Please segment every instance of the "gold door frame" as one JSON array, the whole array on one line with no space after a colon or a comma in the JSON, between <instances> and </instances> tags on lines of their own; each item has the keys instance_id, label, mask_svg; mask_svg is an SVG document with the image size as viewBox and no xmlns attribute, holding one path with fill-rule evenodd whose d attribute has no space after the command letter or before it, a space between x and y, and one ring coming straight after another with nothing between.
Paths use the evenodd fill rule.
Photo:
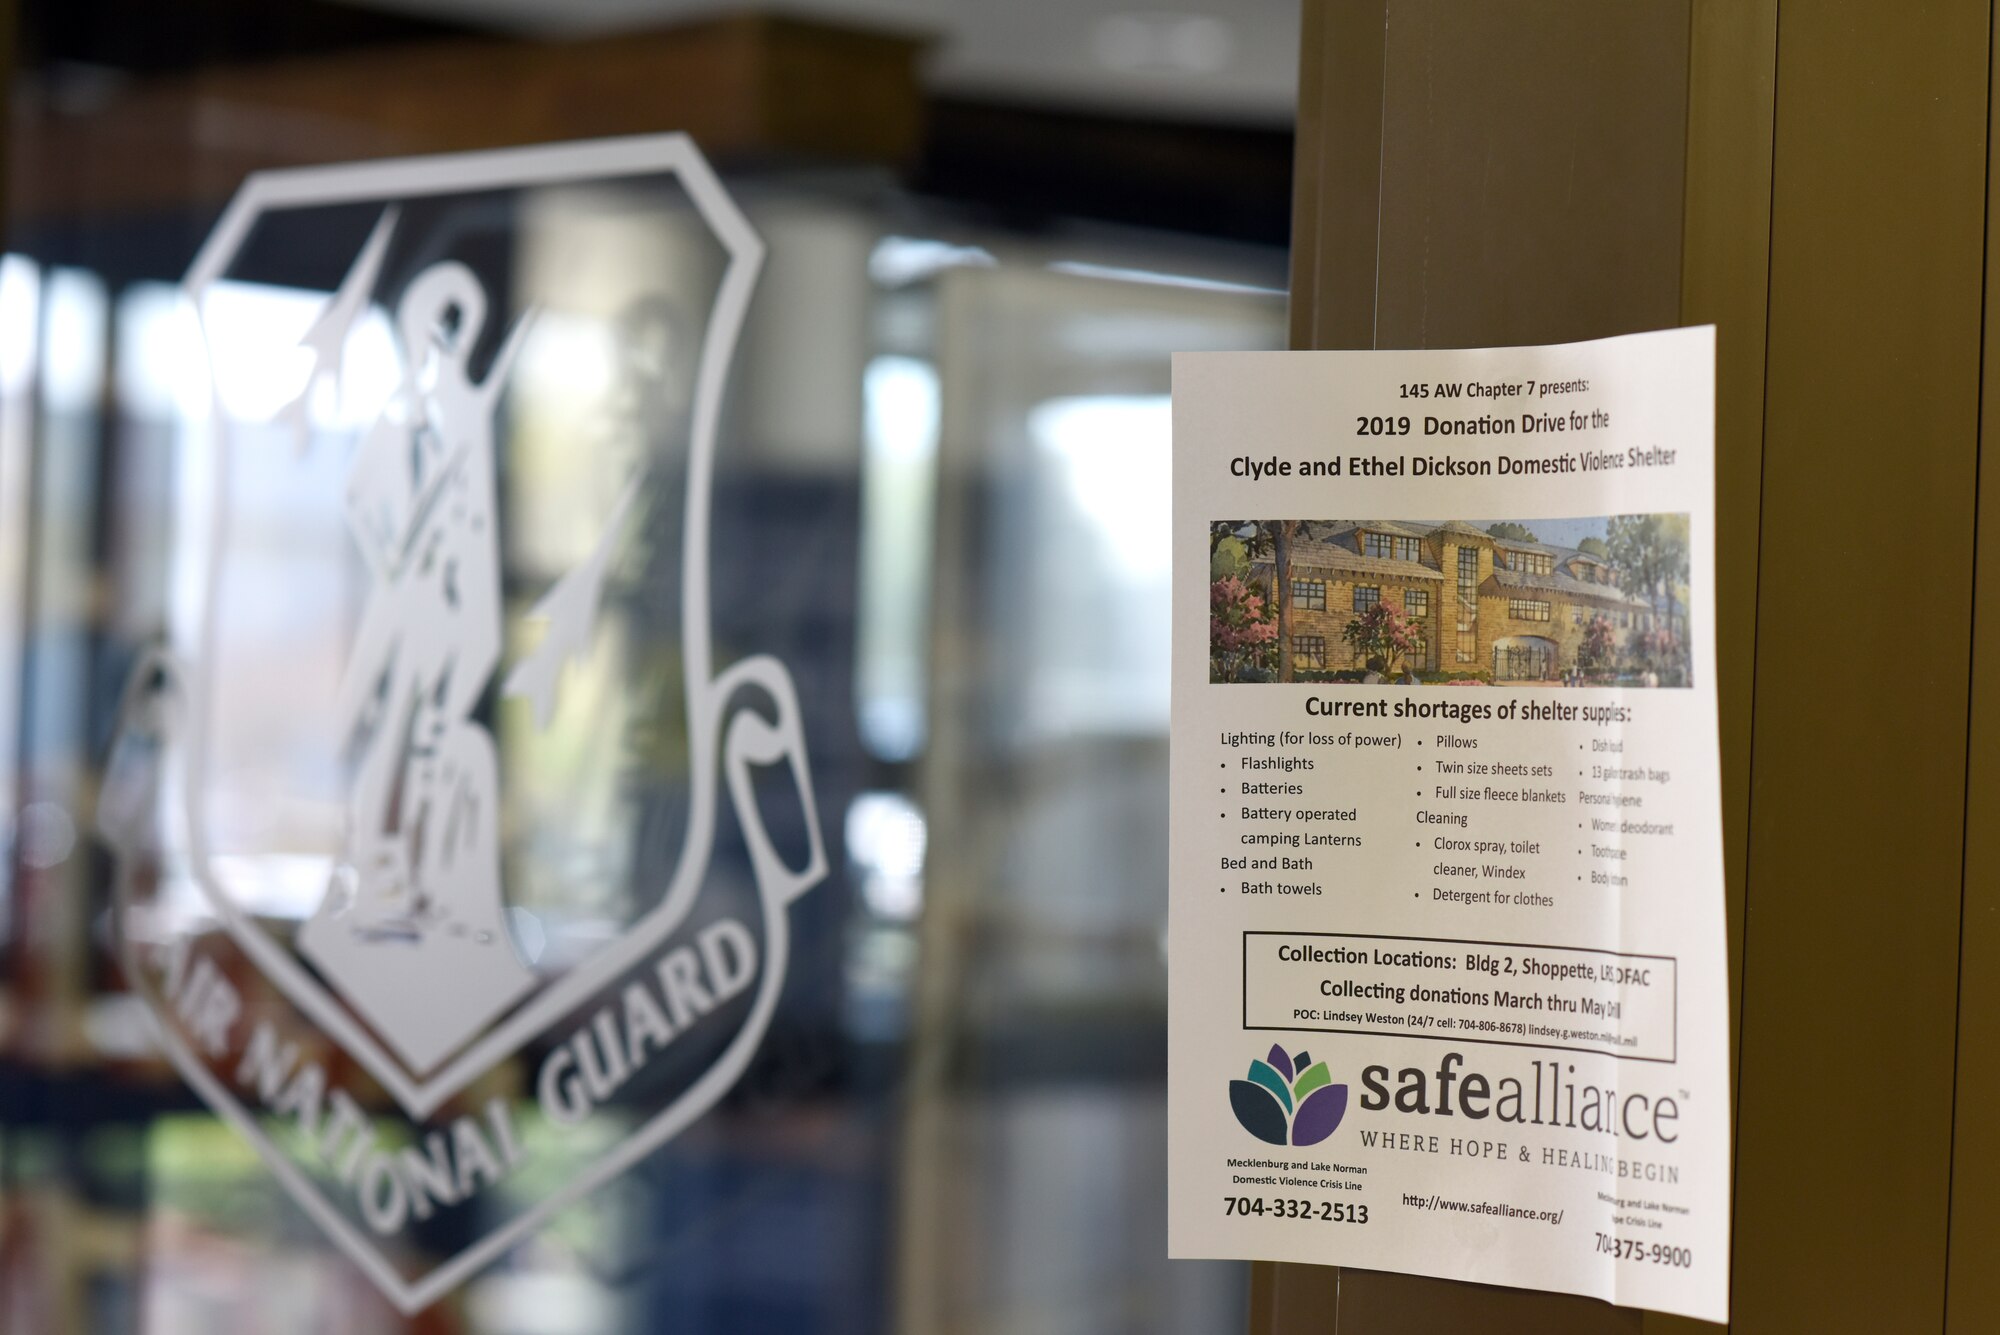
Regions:
<instances>
[{"instance_id":1,"label":"gold door frame","mask_svg":"<svg viewBox=\"0 0 2000 1335\"><path fill-rule=\"evenodd\" d=\"M1979 470L1983 422L2000 411L2000 341L1981 338L2000 289L1986 262L1990 219L2000 198L1989 84L1995 50L1990 2L1943 0L1918 7L1754 0L1305 0L1291 326L1296 347L1493 345L1568 340L1695 322L1718 325L1719 643L1727 909L1737 1072L1732 1328L1745 1332L1965 1331L2000 1322L1992 1201L2000 1162L1990 1128L2000 1076L2000 779L1968 761L2000 751L2000 536L1977 548L1978 517L2000 524L2000 467ZM1252 1283L1251 1333L1693 1331L1700 1324L1575 1298L1336 1268L1258 1264Z\"/></svg>"}]
</instances>

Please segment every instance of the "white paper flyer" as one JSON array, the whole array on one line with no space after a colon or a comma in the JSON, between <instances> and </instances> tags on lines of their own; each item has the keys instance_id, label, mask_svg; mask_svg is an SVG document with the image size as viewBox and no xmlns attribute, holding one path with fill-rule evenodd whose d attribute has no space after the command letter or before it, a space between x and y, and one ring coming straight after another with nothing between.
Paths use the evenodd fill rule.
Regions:
<instances>
[{"instance_id":1,"label":"white paper flyer","mask_svg":"<svg viewBox=\"0 0 2000 1335\"><path fill-rule=\"evenodd\" d=\"M1716 1321L1727 1319L1730 1097L1714 640L1713 329L1694 328L1534 349L1181 355L1174 363L1174 617L1170 968L1170 1254L1337 1264L1565 1292Z\"/></svg>"}]
</instances>

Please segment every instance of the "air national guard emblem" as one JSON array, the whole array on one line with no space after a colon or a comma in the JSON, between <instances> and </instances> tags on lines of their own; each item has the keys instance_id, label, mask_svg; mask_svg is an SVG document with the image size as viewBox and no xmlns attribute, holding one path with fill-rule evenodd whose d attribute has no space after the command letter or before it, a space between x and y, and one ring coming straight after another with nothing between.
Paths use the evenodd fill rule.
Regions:
<instances>
[{"instance_id":1,"label":"air national guard emblem","mask_svg":"<svg viewBox=\"0 0 2000 1335\"><path fill-rule=\"evenodd\" d=\"M403 1310L419 1309L704 1114L740 1078L769 1026L787 972L788 905L827 873L795 691L786 668L767 656L717 664L710 635L709 505L725 382L763 255L760 242L689 139L679 135L259 174L229 204L185 281L191 332L208 364L180 445L167 633L127 686L97 822L115 860L122 962L184 1078L250 1141L296 1200ZM748 878L710 867L720 831L747 844Z\"/></svg>"}]
</instances>

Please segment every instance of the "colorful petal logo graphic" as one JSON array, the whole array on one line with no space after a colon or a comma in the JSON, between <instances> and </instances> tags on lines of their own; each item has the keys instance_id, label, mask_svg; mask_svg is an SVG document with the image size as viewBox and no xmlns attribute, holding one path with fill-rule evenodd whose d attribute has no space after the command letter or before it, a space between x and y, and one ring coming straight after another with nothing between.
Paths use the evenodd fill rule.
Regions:
<instances>
[{"instance_id":1,"label":"colorful petal logo graphic","mask_svg":"<svg viewBox=\"0 0 2000 1335\"><path fill-rule=\"evenodd\" d=\"M1259 1139L1275 1145L1311 1146L1326 1139L1339 1127L1347 1107L1348 1086L1333 1083L1326 1062L1313 1062L1307 1051L1288 1055L1282 1046L1274 1045L1264 1060L1253 1060L1246 1078L1230 1082L1230 1099L1233 1112L1244 1129Z\"/></svg>"}]
</instances>

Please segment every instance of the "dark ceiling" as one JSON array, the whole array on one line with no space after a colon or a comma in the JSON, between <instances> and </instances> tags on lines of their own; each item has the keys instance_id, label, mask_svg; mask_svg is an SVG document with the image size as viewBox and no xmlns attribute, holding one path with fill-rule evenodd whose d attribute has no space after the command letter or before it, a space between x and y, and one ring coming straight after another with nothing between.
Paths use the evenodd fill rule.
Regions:
<instances>
[{"instance_id":1,"label":"dark ceiling","mask_svg":"<svg viewBox=\"0 0 2000 1335\"><path fill-rule=\"evenodd\" d=\"M990 97L952 93L930 97L924 149L905 177L911 189L1028 227L1064 218L1097 220L1280 246L1289 234L1292 139L1289 129L1112 110L1076 110L1003 95ZM19 0L18 64L48 97L83 97L124 80L296 57L489 35L469 27L321 0Z\"/></svg>"}]
</instances>

